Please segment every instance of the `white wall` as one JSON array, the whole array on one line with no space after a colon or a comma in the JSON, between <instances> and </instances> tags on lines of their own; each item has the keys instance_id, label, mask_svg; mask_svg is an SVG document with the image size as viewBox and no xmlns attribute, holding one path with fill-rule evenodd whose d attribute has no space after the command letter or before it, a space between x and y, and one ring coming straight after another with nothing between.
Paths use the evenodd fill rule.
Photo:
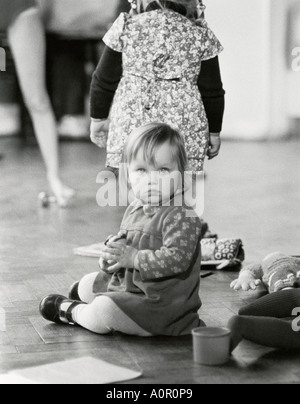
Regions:
<instances>
[{"instance_id":1,"label":"white wall","mask_svg":"<svg viewBox=\"0 0 300 404\"><path fill-rule=\"evenodd\" d=\"M224 124L224 136L233 138L246 139L260 139L282 137L288 133L287 94L286 41L286 19L287 9L292 0L206 0L208 22L226 48L220 59L224 84L227 93L226 102L226 112Z\"/></svg>"}]
</instances>

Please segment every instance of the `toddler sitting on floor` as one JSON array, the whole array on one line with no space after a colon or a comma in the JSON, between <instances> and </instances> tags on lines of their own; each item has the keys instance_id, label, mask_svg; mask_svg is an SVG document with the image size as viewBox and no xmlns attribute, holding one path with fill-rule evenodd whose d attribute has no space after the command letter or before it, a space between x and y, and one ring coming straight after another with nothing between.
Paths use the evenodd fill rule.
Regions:
<instances>
[{"instance_id":1,"label":"toddler sitting on floor","mask_svg":"<svg viewBox=\"0 0 300 404\"><path fill-rule=\"evenodd\" d=\"M128 208L124 216L118 236L109 238L102 252L100 262L100 272L86 275L71 288L69 299L59 295L51 295L44 298L40 305L40 313L46 320L65 325L75 324L95 333L103 335L116 331L126 334L147 337L158 335L174 336L189 335L193 329L203 324L197 315L201 305L199 294L201 257L201 221L183 199L185 187L184 177L187 161L184 140L178 131L165 124L151 123L137 129L130 135L124 150L124 170L136 199Z\"/></svg>"}]
</instances>

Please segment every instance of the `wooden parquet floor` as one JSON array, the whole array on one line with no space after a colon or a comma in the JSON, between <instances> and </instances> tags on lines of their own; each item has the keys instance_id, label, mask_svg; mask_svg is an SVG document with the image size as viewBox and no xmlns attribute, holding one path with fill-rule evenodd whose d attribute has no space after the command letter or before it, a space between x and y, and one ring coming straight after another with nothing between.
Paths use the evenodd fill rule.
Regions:
<instances>
[{"instance_id":1,"label":"wooden parquet floor","mask_svg":"<svg viewBox=\"0 0 300 404\"><path fill-rule=\"evenodd\" d=\"M36 147L23 145L18 139L0 139L0 153L5 155L0 161L0 374L15 369L82 357L90 356L135 369L143 369L143 377L134 382L145 384L151 383L166 384L191 383L300 383L300 353L279 352L244 341L236 351L230 362L225 367L209 368L194 364L192 358L192 337L142 339L118 334L110 336L98 336L76 327L62 327L46 323L38 314L38 303L43 296L52 292L66 294L69 286L85 274L97 271L97 260L73 256L72 248L100 241L117 229L123 213L115 208L99 208L96 203L96 175L104 163L104 154L88 143L63 143L61 149L65 181L77 189L77 197L69 210L60 210L54 206L49 209L42 209L37 202L37 194L45 189L44 171L40 155ZM260 260L268 253L279 250L291 254L300 254L300 158L300 142L292 141L285 143L224 143L222 154L219 159L207 164L208 176L206 190L206 204L205 217L212 229L222 237L239 237L244 241L248 262ZM202 319L209 325L223 326L244 305L257 297L255 293L235 293L229 289L229 283L237 274L217 271L213 276L202 280L201 293L203 304L200 314Z\"/></svg>"}]
</instances>

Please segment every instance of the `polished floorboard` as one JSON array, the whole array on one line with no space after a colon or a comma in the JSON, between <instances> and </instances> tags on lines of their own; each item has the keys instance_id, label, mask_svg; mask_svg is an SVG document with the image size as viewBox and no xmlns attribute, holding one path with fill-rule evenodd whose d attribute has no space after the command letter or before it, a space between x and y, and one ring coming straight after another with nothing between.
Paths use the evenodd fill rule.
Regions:
<instances>
[{"instance_id":1,"label":"polished floorboard","mask_svg":"<svg viewBox=\"0 0 300 404\"><path fill-rule=\"evenodd\" d=\"M69 286L85 274L97 271L97 260L73 256L73 248L103 240L107 235L116 231L123 212L116 208L99 208L96 202L97 185L96 180L97 173L104 166L104 153L89 143L61 143L63 176L65 181L76 189L78 195L70 208L63 211L55 206L43 210L37 201L39 192L47 190L44 169L38 149L33 145L26 145L18 139L0 139L0 207L0 374L12 370L87 356L103 359L113 363L143 370L143 376L134 382L143 384L154 383L164 384L245 383L300 383L300 353L278 351L256 345L246 341L242 343L226 366L213 368L196 365L192 359L192 337L142 339L118 334L107 336L98 336L76 327L62 327L46 323L38 314L38 305L41 298L50 292L66 294ZM205 191L205 218L220 237L237 237L243 240L246 253L246 262L260 261L266 254L276 251L300 255L300 142L295 140L287 142L259 143L224 142L221 157L206 164L207 176ZM203 306L200 313L201 317L208 325L223 326L243 306L257 297L257 293L236 293L230 290L229 285L236 273L221 271L202 280L201 295Z\"/></svg>"}]
</instances>

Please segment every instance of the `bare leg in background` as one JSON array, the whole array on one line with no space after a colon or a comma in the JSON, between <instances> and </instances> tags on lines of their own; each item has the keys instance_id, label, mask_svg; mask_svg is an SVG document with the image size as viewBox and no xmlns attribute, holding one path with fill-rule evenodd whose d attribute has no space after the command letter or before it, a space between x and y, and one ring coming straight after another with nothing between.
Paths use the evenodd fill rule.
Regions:
<instances>
[{"instance_id":1,"label":"bare leg in background","mask_svg":"<svg viewBox=\"0 0 300 404\"><path fill-rule=\"evenodd\" d=\"M32 119L35 132L46 167L48 180L51 188L60 206L65 207L74 194L74 191L61 182L59 169L58 138L56 122L54 114L46 87L46 45L45 32L38 9L33 8L20 14L8 30L8 36L15 63L20 85L26 105Z\"/></svg>"}]
</instances>

